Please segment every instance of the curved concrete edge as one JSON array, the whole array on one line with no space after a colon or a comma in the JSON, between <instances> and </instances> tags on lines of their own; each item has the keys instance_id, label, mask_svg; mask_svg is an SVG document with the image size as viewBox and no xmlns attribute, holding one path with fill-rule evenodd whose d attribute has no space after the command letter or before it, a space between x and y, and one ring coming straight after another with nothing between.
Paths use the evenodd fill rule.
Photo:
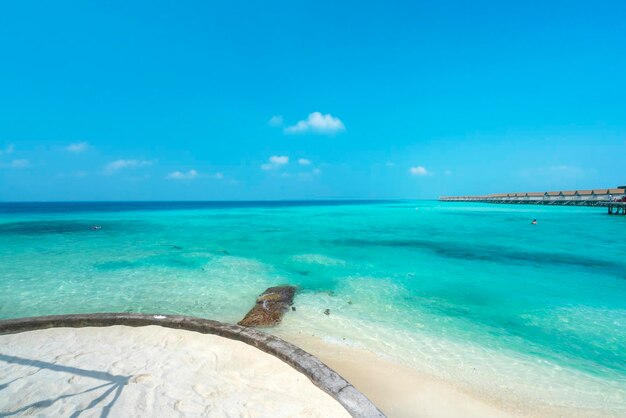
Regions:
<instances>
[{"instance_id":1,"label":"curved concrete edge","mask_svg":"<svg viewBox=\"0 0 626 418\"><path fill-rule=\"evenodd\" d=\"M337 373L314 356L292 344L279 338L254 329L201 318L175 315L120 313L97 313L95 314L82 314L34 317L0 320L0 334L16 333L58 327L78 328L83 327L104 327L118 325L137 327L153 325L196 332L206 334L211 334L246 343L278 358L309 378L312 383L338 401L354 418L384 418L385 416L372 402Z\"/></svg>"}]
</instances>

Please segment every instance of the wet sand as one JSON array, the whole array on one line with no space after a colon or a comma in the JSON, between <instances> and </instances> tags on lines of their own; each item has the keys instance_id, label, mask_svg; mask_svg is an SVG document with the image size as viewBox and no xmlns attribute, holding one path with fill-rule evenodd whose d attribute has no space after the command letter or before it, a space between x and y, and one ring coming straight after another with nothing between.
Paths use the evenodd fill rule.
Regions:
<instances>
[{"instance_id":1,"label":"wet sand","mask_svg":"<svg viewBox=\"0 0 626 418\"><path fill-rule=\"evenodd\" d=\"M279 332L280 337L302 348L317 357L345 378L374 403L390 418L496 418L547 417L600 417L615 416L588 409L561 407L536 403L531 401L513 403L474 391L468 391L452 382L443 380L398 363L363 349L328 343L320 338L302 333L298 335L288 334L283 335Z\"/></svg>"}]
</instances>

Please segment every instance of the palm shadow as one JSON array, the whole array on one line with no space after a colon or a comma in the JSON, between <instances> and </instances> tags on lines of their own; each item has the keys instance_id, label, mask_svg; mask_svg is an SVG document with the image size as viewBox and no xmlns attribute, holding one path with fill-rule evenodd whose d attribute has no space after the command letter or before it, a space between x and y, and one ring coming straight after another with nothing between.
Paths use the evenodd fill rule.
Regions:
<instances>
[{"instance_id":1,"label":"palm shadow","mask_svg":"<svg viewBox=\"0 0 626 418\"><path fill-rule=\"evenodd\" d=\"M114 405L119 398L125 385L127 385L132 376L115 375L101 371L84 369L37 360L8 355L0 354L0 360L7 363L33 367L72 374L104 381L104 383L79 392L62 395L57 397L35 402L24 406L14 411L6 412L0 411L0 418L14 416L33 408L46 408L61 400L106 388L102 394L91 401L85 408L78 410L71 415L72 418L77 418L85 411L92 409L105 402L110 395L113 394L112 398L102 409L100 416L102 418L107 418ZM14 382L22 378L17 378L0 386L0 391L4 390Z\"/></svg>"}]
</instances>

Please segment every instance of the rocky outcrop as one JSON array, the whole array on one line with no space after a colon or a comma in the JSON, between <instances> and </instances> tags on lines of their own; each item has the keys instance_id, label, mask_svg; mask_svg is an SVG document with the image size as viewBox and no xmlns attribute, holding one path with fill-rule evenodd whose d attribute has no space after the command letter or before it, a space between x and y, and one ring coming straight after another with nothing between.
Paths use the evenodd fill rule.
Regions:
<instances>
[{"instance_id":1,"label":"rocky outcrop","mask_svg":"<svg viewBox=\"0 0 626 418\"><path fill-rule=\"evenodd\" d=\"M266 289L257 299L255 305L238 324L242 326L251 327L265 327L274 326L280 323L284 314L293 303L293 299L297 289L293 286L280 286Z\"/></svg>"}]
</instances>

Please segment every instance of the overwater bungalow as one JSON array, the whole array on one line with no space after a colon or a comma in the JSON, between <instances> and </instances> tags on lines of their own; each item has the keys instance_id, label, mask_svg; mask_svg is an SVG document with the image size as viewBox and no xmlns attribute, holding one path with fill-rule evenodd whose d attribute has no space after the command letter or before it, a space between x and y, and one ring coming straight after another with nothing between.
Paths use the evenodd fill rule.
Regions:
<instances>
[{"instance_id":1,"label":"overwater bungalow","mask_svg":"<svg viewBox=\"0 0 626 418\"><path fill-rule=\"evenodd\" d=\"M492 203L516 203L539 204L562 205L595 205L608 203L610 199L620 200L626 196L626 186L621 186L616 188L556 191L515 193L498 193L481 196L441 197L440 200L445 201L476 201Z\"/></svg>"},{"instance_id":2,"label":"overwater bungalow","mask_svg":"<svg viewBox=\"0 0 626 418\"><path fill-rule=\"evenodd\" d=\"M556 191L554 192L546 192L545 195L545 200L552 202L557 200L561 197L561 193L560 191Z\"/></svg>"},{"instance_id":3,"label":"overwater bungalow","mask_svg":"<svg viewBox=\"0 0 626 418\"><path fill-rule=\"evenodd\" d=\"M595 200L596 197L593 190L579 190L578 193L580 200L587 201L591 200Z\"/></svg>"},{"instance_id":4,"label":"overwater bungalow","mask_svg":"<svg viewBox=\"0 0 626 418\"><path fill-rule=\"evenodd\" d=\"M545 198L545 193L543 192L531 192L526 194L527 198L527 200L532 201L536 201L543 200L544 196Z\"/></svg>"}]
</instances>

